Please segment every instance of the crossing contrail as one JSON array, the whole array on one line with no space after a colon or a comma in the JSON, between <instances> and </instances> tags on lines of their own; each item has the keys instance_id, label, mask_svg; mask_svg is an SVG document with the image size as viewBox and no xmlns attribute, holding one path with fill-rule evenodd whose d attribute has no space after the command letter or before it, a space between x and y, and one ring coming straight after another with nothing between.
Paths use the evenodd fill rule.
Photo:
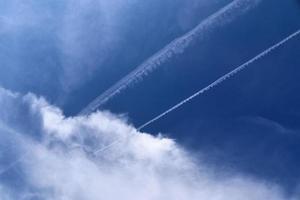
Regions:
<instances>
[{"instance_id":1,"label":"crossing contrail","mask_svg":"<svg viewBox=\"0 0 300 200\"><path fill-rule=\"evenodd\" d=\"M281 41L262 52L256 56L245 63L239 66L230 72L222 76L215 81L213 82L209 85L187 98L182 101L169 109L156 117L147 122L138 128L138 130L140 130L151 124L156 121L163 117L169 113L182 106L198 96L204 93L220 84L229 78L235 75L246 68L251 64L265 56L272 52L272 51L276 49L295 37L300 34L300 30L298 30Z\"/></svg>"},{"instance_id":2,"label":"crossing contrail","mask_svg":"<svg viewBox=\"0 0 300 200\"><path fill-rule=\"evenodd\" d=\"M237 67L233 70L217 79L217 80L195 93L189 97L180 102L166 111L137 128L138 132L139 131L144 128L165 116L171 112L182 106L198 96L204 93L220 84L226 80L230 78L246 68L250 65L272 52L274 50L278 48L286 43L300 34L300 29L295 32L279 42L265 50L243 64ZM119 139L102 148L95 151L94 154L96 155L122 142L123 140L124 139Z\"/></svg>"},{"instance_id":3,"label":"crossing contrail","mask_svg":"<svg viewBox=\"0 0 300 200\"><path fill-rule=\"evenodd\" d=\"M79 115L85 115L90 113L96 110L100 106L104 104L112 98L121 92L126 89L131 85L141 80L160 66L166 62L174 56L184 52L184 51L194 40L198 39L202 39L206 37L214 28L222 26L228 23L238 16L242 14L248 10L256 5L260 0L233 0L233 1L204 20L193 29L184 35L174 40L162 49L149 58L144 62L127 75L120 80L115 84L99 96L80 112Z\"/></svg>"}]
</instances>

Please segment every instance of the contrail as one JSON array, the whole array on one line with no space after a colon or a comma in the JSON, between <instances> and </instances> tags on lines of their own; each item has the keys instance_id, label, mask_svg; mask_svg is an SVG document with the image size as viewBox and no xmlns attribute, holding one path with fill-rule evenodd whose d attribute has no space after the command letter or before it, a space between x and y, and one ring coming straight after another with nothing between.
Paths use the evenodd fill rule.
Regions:
<instances>
[{"instance_id":1,"label":"contrail","mask_svg":"<svg viewBox=\"0 0 300 200\"><path fill-rule=\"evenodd\" d=\"M15 168L15 166L19 164L20 162L24 161L26 157L30 154L30 148L28 151L24 153L17 159L6 166L4 168L0 169L0 178L3 174L4 175L9 171ZM0 128L5 130L6 131L10 134L13 135L17 135L17 136L21 134L10 128L0 121Z\"/></svg>"},{"instance_id":2,"label":"contrail","mask_svg":"<svg viewBox=\"0 0 300 200\"><path fill-rule=\"evenodd\" d=\"M222 76L215 81L210 84L182 101L156 117L145 123L136 129L139 131L149 125L153 123L173 111L187 103L198 96L204 93L220 84L226 80L230 78L246 68L250 65L272 52L274 50L285 44L287 42L300 34L300 29L295 32L279 42L265 50L248 61L241 65L237 67L233 70L226 74ZM120 139L117 139L119 140L116 140L110 144L102 148L95 151L94 154L96 155L101 152L105 151L110 148L118 144L124 140Z\"/></svg>"},{"instance_id":3,"label":"contrail","mask_svg":"<svg viewBox=\"0 0 300 200\"><path fill-rule=\"evenodd\" d=\"M196 39L204 39L214 28L223 26L223 25L228 23L238 16L242 14L248 10L256 5L260 0L233 0L233 1L204 20L193 29L184 35L174 40L162 49L149 58L144 62L127 75L120 80L115 84L99 96L80 112L79 115L85 115L90 113L96 110L100 106L104 104L122 91L126 89L131 85L136 83L141 80L150 73L166 62L174 56L184 52L187 47Z\"/></svg>"},{"instance_id":4,"label":"contrail","mask_svg":"<svg viewBox=\"0 0 300 200\"><path fill-rule=\"evenodd\" d=\"M185 99L179 103L169 109L151 120L147 122L138 128L138 130L140 130L151 124L156 121L178 108L187 103L199 95L204 93L220 84L229 78L235 75L246 68L251 64L265 56L272 52L272 51L276 49L295 37L300 34L300 28L299 30L292 34L287 37L281 41L262 52L256 56L245 63L239 66L230 72L224 75L209 85L202 89L197 92L191 96Z\"/></svg>"},{"instance_id":5,"label":"contrail","mask_svg":"<svg viewBox=\"0 0 300 200\"><path fill-rule=\"evenodd\" d=\"M4 168L0 170L0 177L4 174L11 170L12 169L17 165L24 160L25 160L25 159L28 154L25 154L21 156L21 157L14 161Z\"/></svg>"}]
</instances>

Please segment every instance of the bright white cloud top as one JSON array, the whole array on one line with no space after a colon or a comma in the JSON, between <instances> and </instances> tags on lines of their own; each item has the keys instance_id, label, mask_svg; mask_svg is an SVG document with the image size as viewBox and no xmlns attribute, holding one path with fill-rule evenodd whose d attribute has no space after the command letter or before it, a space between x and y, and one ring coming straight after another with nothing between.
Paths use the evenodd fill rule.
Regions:
<instances>
[{"instance_id":1,"label":"bright white cloud top","mask_svg":"<svg viewBox=\"0 0 300 200\"><path fill-rule=\"evenodd\" d=\"M142 133L118 116L105 112L94 113L87 117L65 118L60 109L47 103L43 98L38 98L34 95L30 94L23 96L0 88L0 131L1 139L0 146L1 150L0 165L1 172L0 187L0 199L7 200L21 199L96 200L114 200L118 199L133 200L163 200L168 199L187 200L197 200L201 199L210 200L261 200L270 199L275 200L294 199L296 198L284 196L279 186L268 182L239 174L228 175L224 170L223 175L214 176L213 169L208 169L203 162L198 161L171 139L160 136L156 137L146 133ZM96 157L92 152L96 149L105 146L115 140L124 137L128 139L123 140L120 144L100 153Z\"/></svg>"}]
</instances>

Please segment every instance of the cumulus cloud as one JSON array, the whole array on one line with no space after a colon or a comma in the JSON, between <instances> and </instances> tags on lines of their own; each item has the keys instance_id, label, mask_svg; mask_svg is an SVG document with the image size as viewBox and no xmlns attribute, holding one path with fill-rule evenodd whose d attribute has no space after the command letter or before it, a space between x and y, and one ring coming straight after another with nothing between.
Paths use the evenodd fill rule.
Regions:
<instances>
[{"instance_id":1,"label":"cumulus cloud","mask_svg":"<svg viewBox=\"0 0 300 200\"><path fill-rule=\"evenodd\" d=\"M21 199L96 200L103 199L107 200L124 199L162 200L166 199L189 200L198 199L215 200L261 200L270 199L274 200L293 199L284 196L279 186L239 174L234 175L223 172L215 175L213 169L208 169L202 161L198 161L172 139L139 132L122 117L106 112L99 112L86 116L66 118L60 109L50 104L44 99L31 94L23 96L0 88L0 131L1 141L0 146L1 150L0 165L0 199ZM97 154L93 153L117 140L121 141L116 145Z\"/></svg>"}]
</instances>

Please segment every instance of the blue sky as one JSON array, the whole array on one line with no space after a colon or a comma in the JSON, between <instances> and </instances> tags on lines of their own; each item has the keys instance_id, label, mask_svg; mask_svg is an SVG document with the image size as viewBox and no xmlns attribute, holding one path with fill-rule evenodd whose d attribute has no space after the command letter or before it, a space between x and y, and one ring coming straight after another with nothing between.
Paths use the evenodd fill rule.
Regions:
<instances>
[{"instance_id":1,"label":"blue sky","mask_svg":"<svg viewBox=\"0 0 300 200\"><path fill-rule=\"evenodd\" d=\"M299 199L300 161L300 86L299 82L300 72L300 36L296 37L263 58L252 64L248 68L168 115L143 129L141 134L136 128L141 125L286 37L300 28L300 0L236 0L252 7L238 15L234 12L220 19L216 26L206 29L188 44L182 53L174 55L138 82L125 89L99 108L98 113L91 113L90 117L76 115L98 96L150 57L175 39L190 31L209 16L230 3L230 0L163 0L119 0L113 1L103 0L25 1L0 1L0 101L1 165L0 182L0 198L5 199L94 199L116 199L120 198L135 199L129 193L137 192L137 198L160 199L172 198L177 190L181 199L216 199L214 191L218 190L224 200L246 196L252 194L248 199ZM96 156L90 153L124 137L134 134L134 138ZM121 187L120 196L113 194L104 184ZM33 152L32 159L23 159L9 167L26 152ZM130 190L140 184L144 185L142 191L138 192ZM56 173L56 179L51 178L47 173ZM132 183L126 179L131 176L136 177ZM196 173L200 180L190 180ZM181 179L180 173L186 174L187 178ZM147 171L152 176L143 177ZM62 184L66 179L69 187ZM77 189L83 195L76 195Z\"/></svg>"}]
</instances>

